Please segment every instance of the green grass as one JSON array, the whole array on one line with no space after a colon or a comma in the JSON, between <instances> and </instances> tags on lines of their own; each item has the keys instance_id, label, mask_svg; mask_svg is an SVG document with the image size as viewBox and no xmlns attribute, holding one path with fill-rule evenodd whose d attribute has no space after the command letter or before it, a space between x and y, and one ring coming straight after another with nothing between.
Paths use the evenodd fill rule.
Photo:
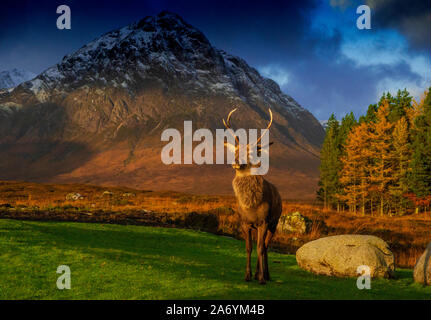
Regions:
<instances>
[{"instance_id":1,"label":"green grass","mask_svg":"<svg viewBox=\"0 0 431 320\"><path fill-rule=\"evenodd\" d=\"M147 227L75 223L39 222L8 220L0 220L0 299L431 299L431 288L412 283L412 270L397 270L398 280L372 280L372 290L357 290L356 279L340 279L314 275L298 268L295 257L271 252L269 256L270 269L273 280L263 286L256 281L248 283L243 281L245 261L244 243L234 239L190 230ZM56 271L59 265L68 265L71 269L71 290L58 290L56 284L58 275Z\"/></svg>"}]
</instances>

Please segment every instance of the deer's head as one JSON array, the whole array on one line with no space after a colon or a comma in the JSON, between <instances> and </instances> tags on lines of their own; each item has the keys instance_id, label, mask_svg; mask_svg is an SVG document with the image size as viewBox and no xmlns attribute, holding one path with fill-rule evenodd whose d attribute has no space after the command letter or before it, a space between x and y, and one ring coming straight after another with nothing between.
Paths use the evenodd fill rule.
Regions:
<instances>
[{"instance_id":1,"label":"deer's head","mask_svg":"<svg viewBox=\"0 0 431 320\"><path fill-rule=\"evenodd\" d=\"M227 148L235 155L234 162L231 166L240 174L249 174L252 168L258 168L261 166L260 159L262 152L267 152L267 147L273 144L273 142L267 143L265 148L261 142L263 137L265 136L272 124L273 118L271 109L269 109L270 121L267 127L264 131L256 141L251 143L243 144L235 133L230 124L230 120L233 113L237 110L236 108L229 112L226 122L223 118L223 123L230 133L235 139L235 143L233 146L231 143L227 142L224 143Z\"/></svg>"}]
</instances>

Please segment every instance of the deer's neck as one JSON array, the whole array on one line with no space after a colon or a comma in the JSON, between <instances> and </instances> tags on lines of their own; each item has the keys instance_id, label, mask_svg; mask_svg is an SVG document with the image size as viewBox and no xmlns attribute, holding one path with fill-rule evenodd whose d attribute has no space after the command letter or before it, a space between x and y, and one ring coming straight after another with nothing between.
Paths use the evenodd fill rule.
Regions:
<instances>
[{"instance_id":1,"label":"deer's neck","mask_svg":"<svg viewBox=\"0 0 431 320\"><path fill-rule=\"evenodd\" d=\"M237 199L239 203L242 207L249 208L255 207L261 204L263 200L263 190L264 180L262 176L258 175L242 175L237 173L233 181L233 188Z\"/></svg>"}]
</instances>

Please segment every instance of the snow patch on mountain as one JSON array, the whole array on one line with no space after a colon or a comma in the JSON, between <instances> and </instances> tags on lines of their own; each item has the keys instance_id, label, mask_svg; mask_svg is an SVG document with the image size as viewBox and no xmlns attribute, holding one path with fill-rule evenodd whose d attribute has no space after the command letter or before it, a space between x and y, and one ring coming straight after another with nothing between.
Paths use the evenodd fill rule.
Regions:
<instances>
[{"instance_id":1,"label":"snow patch on mountain","mask_svg":"<svg viewBox=\"0 0 431 320\"><path fill-rule=\"evenodd\" d=\"M319 120L319 122L322 126L325 130L328 126L328 120Z\"/></svg>"},{"instance_id":2,"label":"snow patch on mountain","mask_svg":"<svg viewBox=\"0 0 431 320\"><path fill-rule=\"evenodd\" d=\"M0 74L0 89L7 89L12 88L18 85L23 82L27 81L35 77L37 75L33 73L28 71L16 68L15 68L11 70L1 71Z\"/></svg>"}]
</instances>

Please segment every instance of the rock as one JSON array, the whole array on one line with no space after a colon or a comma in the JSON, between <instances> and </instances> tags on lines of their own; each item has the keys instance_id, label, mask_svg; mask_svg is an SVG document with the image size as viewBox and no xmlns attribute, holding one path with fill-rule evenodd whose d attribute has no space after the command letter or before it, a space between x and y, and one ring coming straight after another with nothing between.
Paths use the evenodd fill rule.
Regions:
<instances>
[{"instance_id":1,"label":"rock","mask_svg":"<svg viewBox=\"0 0 431 320\"><path fill-rule=\"evenodd\" d=\"M111 197L115 194L109 191L104 191L102 194L103 197Z\"/></svg>"},{"instance_id":2,"label":"rock","mask_svg":"<svg viewBox=\"0 0 431 320\"><path fill-rule=\"evenodd\" d=\"M66 200L67 200L71 201L69 200L75 201L84 199L84 195L83 197L80 193L74 192L75 193L70 193L66 195Z\"/></svg>"},{"instance_id":3,"label":"rock","mask_svg":"<svg viewBox=\"0 0 431 320\"><path fill-rule=\"evenodd\" d=\"M415 265L413 274L414 278L414 281L425 285L431 285L431 242L428 244L426 249L419 259L417 261Z\"/></svg>"},{"instance_id":4,"label":"rock","mask_svg":"<svg viewBox=\"0 0 431 320\"><path fill-rule=\"evenodd\" d=\"M370 267L370 277L384 277L386 278L393 277L395 269L394 256L386 242L378 237L369 235L338 235L318 239L307 243L298 249L296 253L296 257L299 267L317 274L341 277L354 277L358 276L358 267L364 265Z\"/></svg>"},{"instance_id":5,"label":"rock","mask_svg":"<svg viewBox=\"0 0 431 320\"><path fill-rule=\"evenodd\" d=\"M282 215L279 220L277 227L277 232L286 234L291 233L304 234L307 232L309 223L309 219L303 216L298 212L293 212L295 213L291 213L284 215Z\"/></svg>"},{"instance_id":6,"label":"rock","mask_svg":"<svg viewBox=\"0 0 431 320\"><path fill-rule=\"evenodd\" d=\"M123 192L122 197L134 197L137 195L134 193L124 193Z\"/></svg>"}]
</instances>

